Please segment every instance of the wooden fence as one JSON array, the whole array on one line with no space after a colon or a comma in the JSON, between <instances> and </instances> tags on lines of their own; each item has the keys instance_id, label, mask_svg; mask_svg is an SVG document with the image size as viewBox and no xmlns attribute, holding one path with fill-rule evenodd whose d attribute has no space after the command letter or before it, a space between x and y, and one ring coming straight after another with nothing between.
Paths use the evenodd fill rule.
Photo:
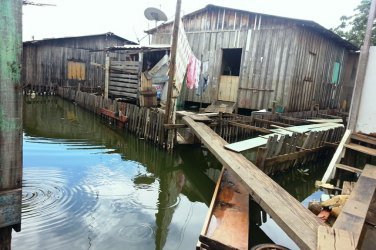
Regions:
<instances>
[{"instance_id":1,"label":"wooden fence","mask_svg":"<svg viewBox=\"0 0 376 250\"><path fill-rule=\"evenodd\" d=\"M276 172L283 171L291 167L306 163L318 159L323 149L330 147L336 147L338 142L340 141L344 133L345 129L344 127L338 127L338 128L317 132L311 132L308 134L293 133L291 136L287 135L281 136L275 135L268 138L267 144L263 147L259 147L256 158L256 165L267 174L272 174Z\"/></svg>"},{"instance_id":2,"label":"wooden fence","mask_svg":"<svg viewBox=\"0 0 376 250\"><path fill-rule=\"evenodd\" d=\"M120 102L92 94L73 90L69 88L58 88L58 95L66 99L73 101L82 107L98 115L101 115L100 110L105 109L114 112L120 112L128 117L125 129L135 134L140 138L150 141L162 147L169 149L173 146L173 142L168 142L164 141L165 131L163 124L164 118L164 114L162 110L155 108L151 108L139 107L136 105L128 103ZM112 117L103 117L111 121Z\"/></svg>"}]
</instances>

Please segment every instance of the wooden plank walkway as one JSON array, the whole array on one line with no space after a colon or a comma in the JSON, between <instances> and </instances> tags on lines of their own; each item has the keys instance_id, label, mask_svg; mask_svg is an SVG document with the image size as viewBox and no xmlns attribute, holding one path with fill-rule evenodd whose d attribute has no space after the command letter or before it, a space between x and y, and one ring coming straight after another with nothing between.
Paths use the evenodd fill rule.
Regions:
<instances>
[{"instance_id":1,"label":"wooden plank walkway","mask_svg":"<svg viewBox=\"0 0 376 250\"><path fill-rule=\"evenodd\" d=\"M274 220L301 249L317 249L317 235L319 226L326 225L318 219L315 215L308 210L298 201L269 177L265 174L256 166L249 161L242 155L225 149L224 146L229 144L205 124L194 122L190 117L183 117L183 121L190 127L195 134L211 152L227 169L232 170L234 176L253 198Z\"/></svg>"}]
</instances>

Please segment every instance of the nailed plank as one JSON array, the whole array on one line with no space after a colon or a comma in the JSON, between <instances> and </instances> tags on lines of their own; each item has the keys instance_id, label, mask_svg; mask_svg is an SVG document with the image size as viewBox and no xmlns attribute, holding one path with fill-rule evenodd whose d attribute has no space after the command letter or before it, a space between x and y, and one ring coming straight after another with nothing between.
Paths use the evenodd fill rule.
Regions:
<instances>
[{"instance_id":1,"label":"nailed plank","mask_svg":"<svg viewBox=\"0 0 376 250\"><path fill-rule=\"evenodd\" d=\"M227 150L223 147L228 144L211 129L207 126L201 123L197 123L188 117L183 117L183 121L187 124L196 135L219 161L224 166L232 172L239 183L244 186L247 191L253 198L274 220L289 236L298 246L304 249L316 249L317 245L317 236L318 226L325 225L298 201L252 163L246 159L243 155Z\"/></svg>"},{"instance_id":2,"label":"nailed plank","mask_svg":"<svg viewBox=\"0 0 376 250\"><path fill-rule=\"evenodd\" d=\"M334 250L341 250L346 249L350 250L352 249L356 249L355 240L353 234L350 232L345 231L340 229L325 227L326 226L319 226L318 231L318 243L317 250L325 250L329 249Z\"/></svg>"},{"instance_id":3,"label":"nailed plank","mask_svg":"<svg viewBox=\"0 0 376 250\"><path fill-rule=\"evenodd\" d=\"M351 143L347 143L349 144L345 144L345 147L359 152L373 156L376 156L376 149L374 149L357 144Z\"/></svg>"}]
</instances>

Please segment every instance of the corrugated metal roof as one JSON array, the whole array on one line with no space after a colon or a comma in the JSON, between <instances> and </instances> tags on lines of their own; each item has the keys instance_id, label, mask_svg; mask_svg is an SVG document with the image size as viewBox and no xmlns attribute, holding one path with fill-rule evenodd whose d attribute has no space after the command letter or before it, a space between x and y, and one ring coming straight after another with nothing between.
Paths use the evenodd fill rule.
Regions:
<instances>
[{"instance_id":1,"label":"corrugated metal roof","mask_svg":"<svg viewBox=\"0 0 376 250\"><path fill-rule=\"evenodd\" d=\"M106 49L106 50L113 51L119 50L136 51L148 51L165 50L169 50L171 46L172 45L166 44L147 45L137 45L125 44L127 45L119 46L113 46Z\"/></svg>"},{"instance_id":2,"label":"corrugated metal roof","mask_svg":"<svg viewBox=\"0 0 376 250\"><path fill-rule=\"evenodd\" d=\"M252 14L263 15L263 16L279 18L292 21L301 26L313 29L318 32L327 37L334 40L345 47L346 49L356 51L360 49L353 44L346 40L342 38L338 35L315 22L309 20L297 19L267 14L237 9L209 4L203 8L190 13L182 17L183 21L186 18L211 9L222 9L232 11L240 12L248 14ZM173 23L173 20L162 24L152 29L145 31L146 34L151 34L160 28Z\"/></svg>"},{"instance_id":3,"label":"corrugated metal roof","mask_svg":"<svg viewBox=\"0 0 376 250\"><path fill-rule=\"evenodd\" d=\"M172 46L168 44L164 44L146 45L139 45L125 44L127 45L119 46L114 46L109 48L112 49L123 49L127 50L134 49L168 49Z\"/></svg>"},{"instance_id":4,"label":"corrugated metal roof","mask_svg":"<svg viewBox=\"0 0 376 250\"><path fill-rule=\"evenodd\" d=\"M76 39L92 37L99 37L104 36L108 37L111 36L123 41L129 44L134 44L134 45L138 44L134 42L119 36L111 32L106 32L108 33L98 34L89 35L79 36L62 37L58 38L47 38L39 40L25 41L24 44L36 44L43 43L56 40L63 40Z\"/></svg>"}]
</instances>

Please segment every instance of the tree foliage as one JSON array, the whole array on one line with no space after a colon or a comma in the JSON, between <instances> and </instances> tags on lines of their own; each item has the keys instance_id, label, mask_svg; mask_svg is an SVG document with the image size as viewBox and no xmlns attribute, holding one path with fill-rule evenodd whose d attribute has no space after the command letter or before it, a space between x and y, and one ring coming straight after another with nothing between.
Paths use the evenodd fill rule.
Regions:
<instances>
[{"instance_id":1,"label":"tree foliage","mask_svg":"<svg viewBox=\"0 0 376 250\"><path fill-rule=\"evenodd\" d=\"M370 10L371 0L361 0L360 4L354 9L354 15L348 16L343 16L340 18L341 24L337 27L332 30L334 32L345 39L354 44L360 47L363 43L364 38L368 19L369 12ZM372 37L371 40L371 45L376 45L376 25L374 21Z\"/></svg>"}]
</instances>

